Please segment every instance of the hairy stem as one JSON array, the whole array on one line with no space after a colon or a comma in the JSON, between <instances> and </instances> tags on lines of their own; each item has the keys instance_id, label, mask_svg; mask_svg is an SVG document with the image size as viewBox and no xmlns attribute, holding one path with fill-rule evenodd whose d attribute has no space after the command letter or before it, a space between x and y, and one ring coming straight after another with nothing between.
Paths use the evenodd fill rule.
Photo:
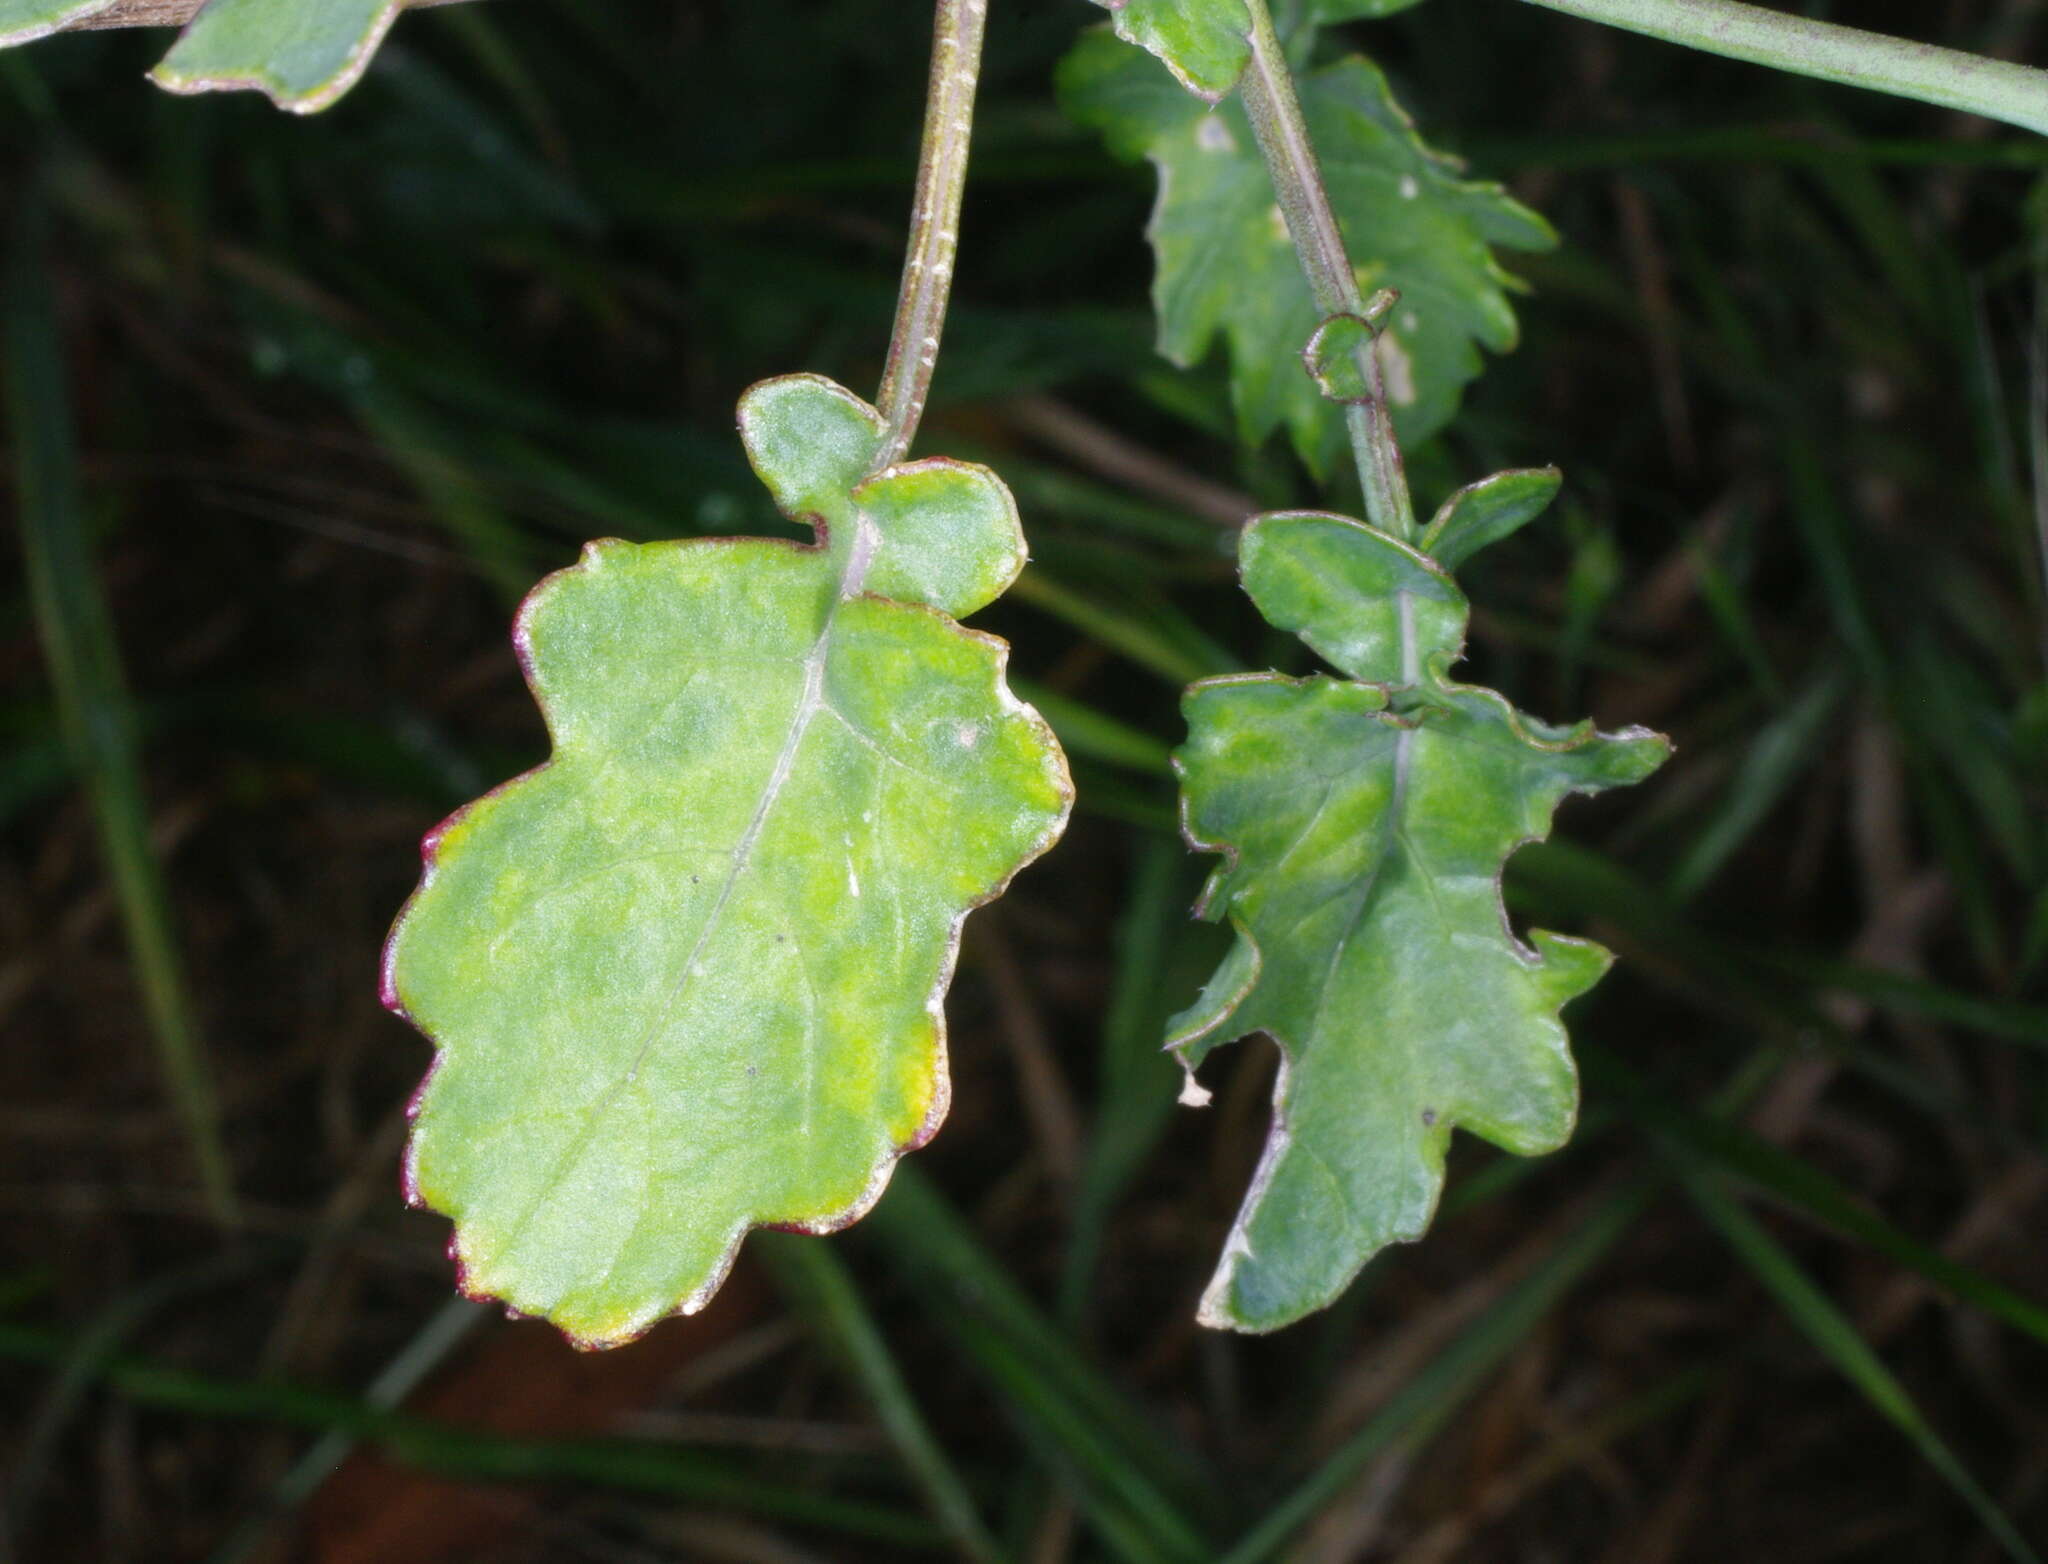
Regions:
<instances>
[{"instance_id":1,"label":"hairy stem","mask_svg":"<svg viewBox=\"0 0 2048 1564\"><path fill-rule=\"evenodd\" d=\"M1246 0L1252 20L1251 61L1241 82L1242 99L1266 162L1291 239L1299 257L1319 315L1365 317L1367 308L1338 223L1331 208L1288 65L1265 0ZM1416 530L1399 448L1392 425L1379 358L1368 340L1356 352L1357 365L1368 395L1346 407L1347 421L1364 491L1368 518L1376 527L1404 540L1412 540Z\"/></svg>"},{"instance_id":2,"label":"hairy stem","mask_svg":"<svg viewBox=\"0 0 2048 1564\"><path fill-rule=\"evenodd\" d=\"M1530 0L1547 8L1704 51L1836 83L1862 87L1991 118L2048 135L2048 71L1798 16L1733 0Z\"/></svg>"},{"instance_id":3,"label":"hairy stem","mask_svg":"<svg viewBox=\"0 0 2048 1564\"><path fill-rule=\"evenodd\" d=\"M973 112L985 26L986 0L938 0L928 101L909 243L888 359L876 402L889 431L877 466L901 460L912 442L928 396L954 268L960 212L965 188Z\"/></svg>"}]
</instances>

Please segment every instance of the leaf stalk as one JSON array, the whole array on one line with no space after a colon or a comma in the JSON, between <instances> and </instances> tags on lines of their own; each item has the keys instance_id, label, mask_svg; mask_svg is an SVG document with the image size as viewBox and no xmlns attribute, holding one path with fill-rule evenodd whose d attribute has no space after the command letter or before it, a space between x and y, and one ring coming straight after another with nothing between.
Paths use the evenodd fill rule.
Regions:
<instances>
[{"instance_id":1,"label":"leaf stalk","mask_svg":"<svg viewBox=\"0 0 2048 1564\"><path fill-rule=\"evenodd\" d=\"M928 397L953 275L986 19L986 0L938 0L926 115L908 247L888 356L876 403L886 422L887 435L876 468L900 461L910 448Z\"/></svg>"},{"instance_id":2,"label":"leaf stalk","mask_svg":"<svg viewBox=\"0 0 2048 1564\"><path fill-rule=\"evenodd\" d=\"M1320 316L1368 318L1368 309L1323 180L1285 54L1265 0L1245 0L1252 20L1250 62L1240 84L1242 99L1274 185L1279 206ZM1409 542L1417 531L1400 451L1392 423L1375 334L1355 351L1355 363L1368 395L1346 406L1347 424L1363 487L1368 518L1376 528Z\"/></svg>"}]
</instances>

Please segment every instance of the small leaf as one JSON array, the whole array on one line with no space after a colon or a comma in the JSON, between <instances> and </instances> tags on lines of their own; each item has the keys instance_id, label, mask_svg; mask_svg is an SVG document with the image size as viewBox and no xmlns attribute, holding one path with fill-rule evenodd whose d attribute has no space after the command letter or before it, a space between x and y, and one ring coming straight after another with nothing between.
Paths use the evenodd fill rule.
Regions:
<instances>
[{"instance_id":1,"label":"small leaf","mask_svg":"<svg viewBox=\"0 0 2048 1564\"><path fill-rule=\"evenodd\" d=\"M1421 548L1448 570L1454 569L1482 549L1511 535L1547 509L1561 486L1561 473L1553 467L1504 471L1460 489L1445 501L1421 539Z\"/></svg>"},{"instance_id":2,"label":"small leaf","mask_svg":"<svg viewBox=\"0 0 2048 1564\"><path fill-rule=\"evenodd\" d=\"M1156 254L1154 296L1161 354L1184 367L1200 362L1220 334L1230 348L1232 397L1243 439L1255 444L1284 427L1306 463L1326 475L1347 447L1342 409L1326 400L1287 350L1305 346L1320 323L1248 121L1236 99L1208 109L1140 56L1101 30L1084 36L1059 69L1061 97L1072 117L1101 131L1118 157L1152 161L1162 186L1148 232ZM1556 238L1544 220L1493 185L1461 180L1454 162L1424 146L1376 67L1355 57L1306 74L1298 81L1303 108L1364 292L1390 288L1401 294L1379 337L1382 368L1398 431L1405 441L1426 438L1454 416L1464 385L1481 370L1480 346L1502 353L1514 346L1518 328L1507 297L1519 284L1495 259L1491 246L1546 249Z\"/></svg>"},{"instance_id":3,"label":"small leaf","mask_svg":"<svg viewBox=\"0 0 2048 1564\"><path fill-rule=\"evenodd\" d=\"M515 637L555 743L550 763L475 802L428 837L425 875L387 949L387 997L441 1048L418 1103L407 1177L415 1200L452 1216L465 1289L551 1319L584 1345L611 1345L710 1298L751 1226L827 1232L851 1223L879 1197L895 1159L933 1134L948 1103L942 1008L962 920L1059 836L1072 791L1051 731L1004 687L1005 644L953 622L999 595L1024 562L1009 491L985 468L935 459L871 471L884 434L875 410L826 379L799 375L757 385L741 403L740 425L753 465L785 513L817 526L812 546L759 537L590 546L581 563L546 580L522 609Z\"/></svg>"},{"instance_id":4,"label":"small leaf","mask_svg":"<svg viewBox=\"0 0 2048 1564\"><path fill-rule=\"evenodd\" d=\"M1376 338L1382 323L1399 298L1392 290L1382 290L1367 302L1363 315L1337 314L1324 319L1302 351L1304 366L1324 397L1341 403L1354 404L1370 401L1373 393L1363 355L1377 350Z\"/></svg>"},{"instance_id":5,"label":"small leaf","mask_svg":"<svg viewBox=\"0 0 2048 1564\"><path fill-rule=\"evenodd\" d=\"M1189 92L1213 103L1231 91L1249 62L1251 19L1244 0L1096 0L1112 12L1117 36L1156 55Z\"/></svg>"},{"instance_id":6,"label":"small leaf","mask_svg":"<svg viewBox=\"0 0 2048 1564\"><path fill-rule=\"evenodd\" d=\"M237 0L210 0L150 76L160 87L181 94L250 88L262 91L280 107L298 113L312 113L330 106L360 78L403 6L403 0Z\"/></svg>"},{"instance_id":7,"label":"small leaf","mask_svg":"<svg viewBox=\"0 0 2048 1564\"><path fill-rule=\"evenodd\" d=\"M0 0L0 49L32 42L77 24L111 8L117 0Z\"/></svg>"},{"instance_id":8,"label":"small leaf","mask_svg":"<svg viewBox=\"0 0 2048 1564\"><path fill-rule=\"evenodd\" d=\"M1205 1324L1272 1330L1330 1302L1379 1248L1423 1233L1438 1201L1449 1131L1459 1124L1521 1155L1551 1150L1568 1138L1577 1107L1576 1077L1557 1010L1599 978L1610 957L1592 943L1535 931L1526 945L1508 928L1498 886L1504 862L1521 843L1542 838L1562 797L1640 781L1666 758L1668 743L1651 732L1556 728L1517 713L1498 695L1445 677L1461 653L1469 609L1441 564L1365 524L1320 513L1280 513L1255 520L1240 546L1243 583L1263 613L1359 682L1262 674L1201 681L1184 701L1191 736L1178 754L1187 835L1198 848L1225 854L1198 910L1231 921L1238 940L1201 999L1170 1026L1169 1041L1191 1071L1215 1045L1261 1030L1282 1050L1272 1133L1201 1310Z\"/></svg>"}]
</instances>

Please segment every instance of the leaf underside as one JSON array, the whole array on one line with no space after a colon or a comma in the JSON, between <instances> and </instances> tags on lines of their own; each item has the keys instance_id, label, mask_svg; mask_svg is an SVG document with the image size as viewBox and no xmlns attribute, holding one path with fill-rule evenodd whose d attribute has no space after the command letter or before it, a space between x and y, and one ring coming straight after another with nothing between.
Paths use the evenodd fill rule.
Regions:
<instances>
[{"instance_id":1,"label":"leaf underside","mask_svg":"<svg viewBox=\"0 0 2048 1564\"><path fill-rule=\"evenodd\" d=\"M1156 255L1154 294L1161 354L1184 367L1200 362L1220 335L1229 349L1233 400L1243 439L1256 444L1283 427L1305 462L1320 475L1330 474L1347 445L1342 409L1325 398L1294 352L1306 345L1320 323L1249 124L1237 98L1212 106L1184 91L1152 62L1099 29L1084 36L1059 69L1062 100L1074 118L1101 131L1113 152L1127 160L1148 159L1159 169L1160 191L1148 232ZM1509 294L1519 286L1493 255L1495 245L1535 251L1556 243L1549 225L1494 184L1462 180L1455 162L1425 147L1376 66L1355 56L1306 74L1298 82L1303 109L1365 294L1391 287L1402 295L1381 333L1381 358L1398 432L1405 441L1427 438L1455 415L1465 385L1482 369L1481 348L1505 353L1518 339Z\"/></svg>"},{"instance_id":2,"label":"leaf underside","mask_svg":"<svg viewBox=\"0 0 2048 1564\"><path fill-rule=\"evenodd\" d=\"M1298 635L1347 677L1234 676L1195 684L1184 702L1191 735L1177 755L1187 836L1200 849L1226 854L1198 910L1232 923L1238 939L1198 1002L1171 1023L1168 1040L1191 1072L1216 1045L1266 1031L1282 1051L1272 1131L1200 1312L1207 1325L1257 1331L1275 1329L1331 1302L1378 1249L1421 1236L1437 1206L1450 1130L1459 1124L1513 1153L1534 1154L1562 1145L1574 1124L1578 1087L1558 1009L1597 980L1611 958L1597 945L1536 930L1525 945L1509 927L1498 889L1504 862L1520 844L1545 837L1562 797L1640 781L1667 757L1668 743L1650 732L1555 728L1515 712L1499 695L1448 679L1466 635L1466 599L1437 561L1359 522L1317 512L1259 517L1240 548L1244 585L1269 621Z\"/></svg>"},{"instance_id":3,"label":"leaf underside","mask_svg":"<svg viewBox=\"0 0 2048 1564\"><path fill-rule=\"evenodd\" d=\"M987 469L944 460L904 463L869 476L884 436L875 410L826 379L798 375L755 386L739 410L749 457L786 515L817 526L813 546L757 537L593 546L529 597L514 636L555 745L549 763L470 805L428 838L423 883L401 916L387 951L386 994L440 1049L418 1099L407 1168L412 1199L452 1217L465 1290L553 1320L581 1345L613 1345L710 1298L752 1226L827 1232L852 1222L877 1199L897 1156L933 1134L948 1102L942 1010L963 919L1059 836L1072 793L1048 727L1004 685L1005 644L954 622L1001 594L1023 563L1011 496Z\"/></svg>"}]
</instances>

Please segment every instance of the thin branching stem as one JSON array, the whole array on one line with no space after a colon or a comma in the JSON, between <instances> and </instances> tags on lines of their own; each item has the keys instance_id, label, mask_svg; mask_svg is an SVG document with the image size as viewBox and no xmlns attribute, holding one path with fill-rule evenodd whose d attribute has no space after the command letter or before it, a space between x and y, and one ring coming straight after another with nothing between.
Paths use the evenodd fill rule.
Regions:
<instances>
[{"instance_id":1,"label":"thin branching stem","mask_svg":"<svg viewBox=\"0 0 2048 1564\"><path fill-rule=\"evenodd\" d=\"M1245 0L1252 19L1251 60L1240 85L1243 102L1266 161L1282 213L1320 315L1366 318L1367 308L1337 220L1330 203L1285 56L1265 0ZM1368 341L1356 350L1357 366L1368 395L1346 406L1347 424L1364 491L1368 519L1381 530L1408 541L1416 532L1401 455L1392 424L1379 357Z\"/></svg>"},{"instance_id":2,"label":"thin branching stem","mask_svg":"<svg viewBox=\"0 0 2048 1564\"><path fill-rule=\"evenodd\" d=\"M1730 0L1530 0L1546 8L1716 54L1840 84L1861 87L1991 118L2048 135L2048 71Z\"/></svg>"},{"instance_id":3,"label":"thin branching stem","mask_svg":"<svg viewBox=\"0 0 2048 1564\"><path fill-rule=\"evenodd\" d=\"M876 403L887 424L887 437L878 466L900 460L909 450L928 397L954 269L986 15L986 0L938 0L927 110L908 249L888 358Z\"/></svg>"}]
</instances>

